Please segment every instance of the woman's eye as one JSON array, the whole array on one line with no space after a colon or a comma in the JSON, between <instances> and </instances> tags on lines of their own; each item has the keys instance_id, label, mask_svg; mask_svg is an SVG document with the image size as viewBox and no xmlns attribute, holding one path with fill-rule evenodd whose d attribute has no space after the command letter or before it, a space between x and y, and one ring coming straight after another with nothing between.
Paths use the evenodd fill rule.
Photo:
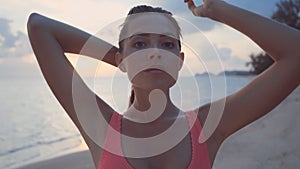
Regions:
<instances>
[{"instance_id":1,"label":"woman's eye","mask_svg":"<svg viewBox=\"0 0 300 169\"><path fill-rule=\"evenodd\" d=\"M144 48L146 45L146 43L141 41L137 41L139 42L135 42L133 46L136 48Z\"/></svg>"},{"instance_id":2,"label":"woman's eye","mask_svg":"<svg viewBox=\"0 0 300 169\"><path fill-rule=\"evenodd\" d=\"M170 49L174 48L175 44L172 42L166 42L164 43L163 44L164 49L165 48L169 48Z\"/></svg>"}]
</instances>

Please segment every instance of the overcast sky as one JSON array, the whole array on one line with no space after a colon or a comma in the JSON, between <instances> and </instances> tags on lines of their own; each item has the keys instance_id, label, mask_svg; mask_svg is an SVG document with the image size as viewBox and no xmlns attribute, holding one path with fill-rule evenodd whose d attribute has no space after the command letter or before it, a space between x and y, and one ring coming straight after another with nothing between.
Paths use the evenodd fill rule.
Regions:
<instances>
[{"instance_id":1,"label":"overcast sky","mask_svg":"<svg viewBox=\"0 0 300 169\"><path fill-rule=\"evenodd\" d=\"M219 57L225 70L250 70L245 65L251 53L260 53L262 50L246 37L240 33L228 27L213 21L192 16L182 0L141 0L137 1L111 0L87 0L83 1L61 0L44 1L32 0L27 0L23 1L17 0L0 0L0 78L15 77L39 77L41 74L34 57L27 37L26 26L27 19L30 13L37 12L47 16L72 25L88 32L92 34L96 34L108 41L115 44L118 36L107 33L102 30L118 30L118 25L127 13L130 8L136 5L144 4L156 6L160 6L172 12L180 21L184 28L183 44L187 59L185 63L186 67L194 73L206 71L217 73L221 71ZM260 14L269 18L276 9L276 3L280 0L227 0L227 2ZM95 60L85 58L78 60L83 63L80 72L84 75L90 76L95 74L95 69L92 65L97 65ZM109 76L114 74L114 69L108 66L102 66L97 75L100 76ZM74 63L76 57L69 57ZM200 5L200 0L194 2ZM183 73L184 76L189 73Z\"/></svg>"}]
</instances>

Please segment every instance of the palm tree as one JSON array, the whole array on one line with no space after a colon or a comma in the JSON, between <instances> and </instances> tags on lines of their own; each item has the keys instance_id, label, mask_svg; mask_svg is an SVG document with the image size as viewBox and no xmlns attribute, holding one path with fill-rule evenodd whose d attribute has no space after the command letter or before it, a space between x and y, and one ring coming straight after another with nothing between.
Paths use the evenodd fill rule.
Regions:
<instances>
[{"instance_id":1,"label":"palm tree","mask_svg":"<svg viewBox=\"0 0 300 169\"><path fill-rule=\"evenodd\" d=\"M272 19L276 20L283 23L287 24L287 25L297 29L300 30L300 0L281 0L280 2L276 4L277 8L277 11L272 15Z\"/></svg>"},{"instance_id":2,"label":"palm tree","mask_svg":"<svg viewBox=\"0 0 300 169\"><path fill-rule=\"evenodd\" d=\"M275 21L281 22L296 29L300 30L300 0L280 0L277 4L276 2L277 11L272 15L272 19L277 20ZM255 74L259 74L265 70L270 66L272 65L274 61L272 59L268 54L264 53L261 53L257 55L251 54L250 57L251 61L246 63L246 67L247 66L251 65L251 69L250 71Z\"/></svg>"}]
</instances>

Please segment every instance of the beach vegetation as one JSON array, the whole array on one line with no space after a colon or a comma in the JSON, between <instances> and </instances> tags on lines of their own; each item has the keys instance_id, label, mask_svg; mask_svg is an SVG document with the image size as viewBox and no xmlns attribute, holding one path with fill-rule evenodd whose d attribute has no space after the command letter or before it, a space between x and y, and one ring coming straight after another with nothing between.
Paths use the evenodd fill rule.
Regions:
<instances>
[{"instance_id":1,"label":"beach vegetation","mask_svg":"<svg viewBox=\"0 0 300 169\"><path fill-rule=\"evenodd\" d=\"M277 21L285 24L296 29L300 30L300 0L282 0L277 3L276 4L277 10L273 13L271 18ZM274 63L273 59L265 52L261 52L263 53L255 54L251 54L250 57L251 61L247 62L245 66L251 66L250 72L254 74L260 74Z\"/></svg>"}]
</instances>

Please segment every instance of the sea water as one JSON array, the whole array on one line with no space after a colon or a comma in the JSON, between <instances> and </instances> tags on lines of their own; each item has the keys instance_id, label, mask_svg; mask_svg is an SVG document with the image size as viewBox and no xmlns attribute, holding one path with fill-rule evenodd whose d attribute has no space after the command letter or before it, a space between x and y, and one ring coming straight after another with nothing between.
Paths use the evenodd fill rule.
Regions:
<instances>
[{"instance_id":1,"label":"sea water","mask_svg":"<svg viewBox=\"0 0 300 169\"><path fill-rule=\"evenodd\" d=\"M58 102L47 85L44 79L38 78L34 79L18 78L6 79L2 78L0 81L0 90L1 88L0 100L0 169L8 169L12 168L36 161L42 160L71 152L87 149L79 132L68 116ZM196 77L180 77L176 85L171 90L171 97L174 103L183 110L190 110L202 105L231 94L237 91L251 81L255 77L243 76L227 76L225 80L222 76L198 76ZM126 77L116 77L114 78L106 78L84 79L91 89L117 111L121 113L128 107L128 99L131 88L130 84ZM223 91L227 92L224 95Z\"/></svg>"}]
</instances>

